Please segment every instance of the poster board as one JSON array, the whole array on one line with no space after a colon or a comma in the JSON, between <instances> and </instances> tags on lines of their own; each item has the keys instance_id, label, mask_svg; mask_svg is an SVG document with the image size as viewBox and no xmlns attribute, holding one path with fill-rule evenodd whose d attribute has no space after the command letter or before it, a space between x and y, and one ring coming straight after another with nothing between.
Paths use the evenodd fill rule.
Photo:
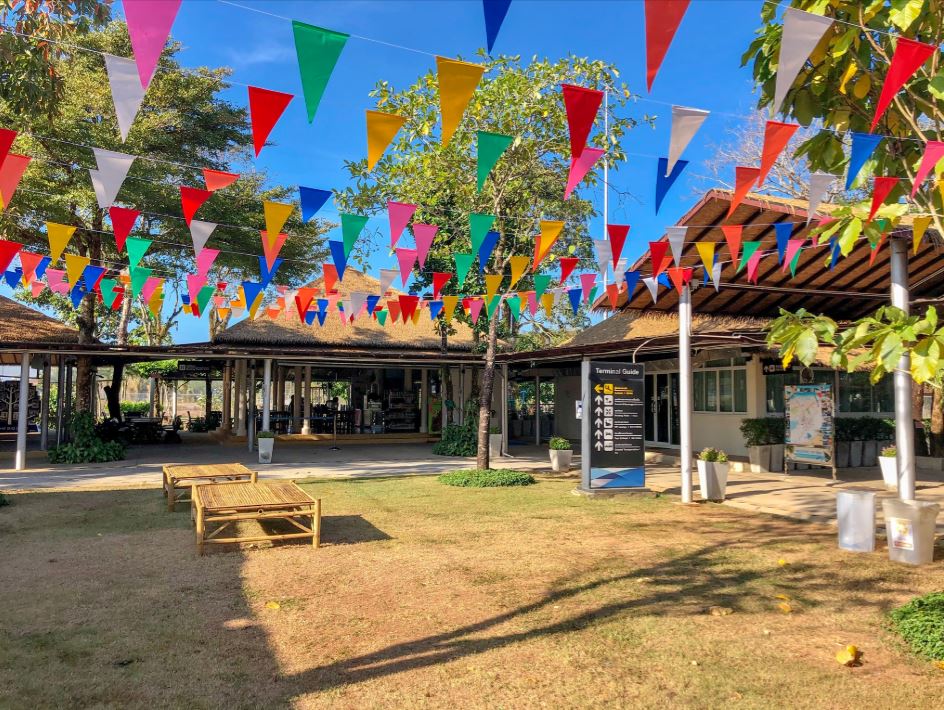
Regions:
<instances>
[{"instance_id":1,"label":"poster board","mask_svg":"<svg viewBox=\"0 0 944 710\"><path fill-rule=\"evenodd\" d=\"M640 364L589 361L584 385L589 401L583 412L583 417L589 436L583 449L589 462L585 486L591 489L612 489L643 488L645 484L645 446L644 442L645 388L644 366Z\"/></svg>"},{"instance_id":2,"label":"poster board","mask_svg":"<svg viewBox=\"0 0 944 710\"><path fill-rule=\"evenodd\" d=\"M785 422L785 440L784 461L835 468L835 439L834 416L835 407L832 384L806 384L784 386Z\"/></svg>"}]
</instances>

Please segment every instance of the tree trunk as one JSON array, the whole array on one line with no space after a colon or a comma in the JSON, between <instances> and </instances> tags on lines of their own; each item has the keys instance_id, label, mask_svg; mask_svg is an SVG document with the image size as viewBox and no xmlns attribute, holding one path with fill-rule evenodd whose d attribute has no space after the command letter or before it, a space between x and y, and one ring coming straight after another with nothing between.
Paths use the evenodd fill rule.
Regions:
<instances>
[{"instance_id":1,"label":"tree trunk","mask_svg":"<svg viewBox=\"0 0 944 710\"><path fill-rule=\"evenodd\" d=\"M116 337L116 341L118 345L126 345L128 342L128 334L131 317L132 305L132 300L129 288L122 299L120 317Z\"/></svg>"},{"instance_id":2,"label":"tree trunk","mask_svg":"<svg viewBox=\"0 0 944 710\"><path fill-rule=\"evenodd\" d=\"M489 469L489 435L492 397L494 381L498 323L499 314L495 313L489 323L488 337L482 376L479 405L477 464L478 469Z\"/></svg>"},{"instance_id":3,"label":"tree trunk","mask_svg":"<svg viewBox=\"0 0 944 710\"><path fill-rule=\"evenodd\" d=\"M926 433L924 428L923 417L924 385L914 385L912 389L912 407L915 447L915 456L929 456Z\"/></svg>"},{"instance_id":4,"label":"tree trunk","mask_svg":"<svg viewBox=\"0 0 944 710\"><path fill-rule=\"evenodd\" d=\"M944 399L940 387L932 387L932 402L929 439L930 440L931 456L940 457L944 456Z\"/></svg>"},{"instance_id":5,"label":"tree trunk","mask_svg":"<svg viewBox=\"0 0 944 710\"><path fill-rule=\"evenodd\" d=\"M122 361L113 365L113 370L111 384L106 390L106 398L109 418L120 422L122 419L120 408L120 397L122 384L124 364Z\"/></svg>"}]
</instances>

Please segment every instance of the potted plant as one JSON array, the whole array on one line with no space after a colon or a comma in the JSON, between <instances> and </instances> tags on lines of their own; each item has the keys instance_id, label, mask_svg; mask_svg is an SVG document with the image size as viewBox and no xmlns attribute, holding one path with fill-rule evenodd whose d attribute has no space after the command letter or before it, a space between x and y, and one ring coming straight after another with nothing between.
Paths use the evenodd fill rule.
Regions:
<instances>
[{"instance_id":1,"label":"potted plant","mask_svg":"<svg viewBox=\"0 0 944 710\"><path fill-rule=\"evenodd\" d=\"M885 487L891 490L897 490L898 482L897 457L897 448L893 445L882 448L881 454L878 458Z\"/></svg>"},{"instance_id":2,"label":"potted plant","mask_svg":"<svg viewBox=\"0 0 944 710\"><path fill-rule=\"evenodd\" d=\"M757 473L783 470L784 418L770 418L744 419L739 427L744 438L750 462L751 471Z\"/></svg>"},{"instance_id":3,"label":"potted plant","mask_svg":"<svg viewBox=\"0 0 944 710\"><path fill-rule=\"evenodd\" d=\"M262 431L257 434L258 456L259 463L263 463L267 464L272 462L275 434L270 431Z\"/></svg>"},{"instance_id":4,"label":"potted plant","mask_svg":"<svg viewBox=\"0 0 944 710\"><path fill-rule=\"evenodd\" d=\"M728 458L724 450L709 447L702 450L698 456L697 465L702 499L713 501L722 501L725 496L727 479L729 470Z\"/></svg>"},{"instance_id":5,"label":"potted plant","mask_svg":"<svg viewBox=\"0 0 944 710\"><path fill-rule=\"evenodd\" d=\"M573 453L571 443L566 438L554 436L549 440L549 453L553 472L564 472L568 471L571 465Z\"/></svg>"},{"instance_id":6,"label":"potted plant","mask_svg":"<svg viewBox=\"0 0 944 710\"><path fill-rule=\"evenodd\" d=\"M489 432L489 455L490 459L501 457L502 451L502 436L498 426L491 426Z\"/></svg>"}]
</instances>

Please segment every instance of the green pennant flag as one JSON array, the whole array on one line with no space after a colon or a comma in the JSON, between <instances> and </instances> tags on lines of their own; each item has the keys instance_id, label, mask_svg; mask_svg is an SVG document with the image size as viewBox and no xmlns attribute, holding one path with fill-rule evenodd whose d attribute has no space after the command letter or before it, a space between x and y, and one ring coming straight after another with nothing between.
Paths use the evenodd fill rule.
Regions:
<instances>
[{"instance_id":1,"label":"green pennant flag","mask_svg":"<svg viewBox=\"0 0 944 710\"><path fill-rule=\"evenodd\" d=\"M133 237L129 237L126 241L126 245L130 266L133 270L138 265L152 243L150 240Z\"/></svg>"},{"instance_id":2,"label":"green pennant flag","mask_svg":"<svg viewBox=\"0 0 944 710\"><path fill-rule=\"evenodd\" d=\"M791 261L790 266L791 276L795 277L797 268L801 255L801 250L798 250Z\"/></svg>"},{"instance_id":3,"label":"green pennant flag","mask_svg":"<svg viewBox=\"0 0 944 710\"><path fill-rule=\"evenodd\" d=\"M197 304L201 317L204 312L210 299L213 295L216 289L215 285L206 285L200 289L197 295Z\"/></svg>"},{"instance_id":4,"label":"green pennant flag","mask_svg":"<svg viewBox=\"0 0 944 710\"><path fill-rule=\"evenodd\" d=\"M501 294L496 294L486 303L486 307L487 317L490 320L493 316L501 301Z\"/></svg>"},{"instance_id":5,"label":"green pennant flag","mask_svg":"<svg viewBox=\"0 0 944 710\"><path fill-rule=\"evenodd\" d=\"M118 294L114 290L118 282L114 279L103 278L100 283L100 290L105 307L111 309Z\"/></svg>"},{"instance_id":6,"label":"green pennant flag","mask_svg":"<svg viewBox=\"0 0 944 710\"><path fill-rule=\"evenodd\" d=\"M533 276L533 281L536 294L536 298L540 299L547 289L552 279L549 275L541 274L537 274Z\"/></svg>"},{"instance_id":7,"label":"green pennant flag","mask_svg":"<svg viewBox=\"0 0 944 710\"><path fill-rule=\"evenodd\" d=\"M506 303L514 320L517 321L520 315L521 305L521 300L519 295L515 294L506 298Z\"/></svg>"},{"instance_id":8,"label":"green pennant flag","mask_svg":"<svg viewBox=\"0 0 944 710\"><path fill-rule=\"evenodd\" d=\"M461 289L467 276L475 257L473 254L469 254L455 253L454 257L458 282L458 288Z\"/></svg>"},{"instance_id":9,"label":"green pennant flag","mask_svg":"<svg viewBox=\"0 0 944 710\"><path fill-rule=\"evenodd\" d=\"M130 269L131 284L131 294L133 299L138 296L143 288L144 284L151 275L153 269L142 267L135 267Z\"/></svg>"},{"instance_id":10,"label":"green pennant flag","mask_svg":"<svg viewBox=\"0 0 944 710\"><path fill-rule=\"evenodd\" d=\"M388 312L385 308L381 310L376 312L376 316L378 321L382 327L385 326L386 321L388 316Z\"/></svg>"},{"instance_id":11,"label":"green pennant flag","mask_svg":"<svg viewBox=\"0 0 944 710\"><path fill-rule=\"evenodd\" d=\"M490 230L496 219L495 215L471 213L470 218L471 246L472 253L477 255L488 231Z\"/></svg>"},{"instance_id":12,"label":"green pennant flag","mask_svg":"<svg viewBox=\"0 0 944 710\"><path fill-rule=\"evenodd\" d=\"M365 216L340 213L341 218L342 234L345 256L349 256L357 240L367 223L369 218Z\"/></svg>"},{"instance_id":13,"label":"green pennant flag","mask_svg":"<svg viewBox=\"0 0 944 710\"><path fill-rule=\"evenodd\" d=\"M591 304L594 303L600 286L595 285L591 290L588 300Z\"/></svg>"},{"instance_id":14,"label":"green pennant flag","mask_svg":"<svg viewBox=\"0 0 944 710\"><path fill-rule=\"evenodd\" d=\"M739 267L736 273L740 273L741 270L744 269L750 259L757 251L760 247L762 243L761 241L744 241L742 244Z\"/></svg>"},{"instance_id":15,"label":"green pennant flag","mask_svg":"<svg viewBox=\"0 0 944 710\"><path fill-rule=\"evenodd\" d=\"M479 131L477 138L477 187L480 192L488 175L506 149L510 146L514 139L510 136L483 131Z\"/></svg>"},{"instance_id":16,"label":"green pennant flag","mask_svg":"<svg viewBox=\"0 0 944 710\"><path fill-rule=\"evenodd\" d=\"M309 123L313 121L328 82L349 35L295 21L292 24L299 68Z\"/></svg>"}]
</instances>

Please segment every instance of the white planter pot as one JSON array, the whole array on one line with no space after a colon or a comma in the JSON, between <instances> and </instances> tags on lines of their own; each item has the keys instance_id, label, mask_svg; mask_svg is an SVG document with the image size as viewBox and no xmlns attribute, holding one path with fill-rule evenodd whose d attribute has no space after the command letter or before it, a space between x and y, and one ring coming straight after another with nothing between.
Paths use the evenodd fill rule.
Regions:
<instances>
[{"instance_id":1,"label":"white planter pot","mask_svg":"<svg viewBox=\"0 0 944 710\"><path fill-rule=\"evenodd\" d=\"M258 448L258 457L259 463L267 464L272 462L274 444L275 438L260 438L257 440Z\"/></svg>"},{"instance_id":2,"label":"white planter pot","mask_svg":"<svg viewBox=\"0 0 944 710\"><path fill-rule=\"evenodd\" d=\"M784 454L785 444L778 444L776 445L770 445L770 471L775 472L784 472Z\"/></svg>"},{"instance_id":3,"label":"white planter pot","mask_svg":"<svg viewBox=\"0 0 944 710\"><path fill-rule=\"evenodd\" d=\"M489 434L489 455L490 459L498 458L501 456L502 438L502 434Z\"/></svg>"},{"instance_id":4,"label":"white planter pot","mask_svg":"<svg viewBox=\"0 0 944 710\"><path fill-rule=\"evenodd\" d=\"M878 459L881 470L883 480L886 487L891 490L897 490L898 482L897 457L889 456L879 456Z\"/></svg>"},{"instance_id":5,"label":"white planter pot","mask_svg":"<svg viewBox=\"0 0 944 710\"><path fill-rule=\"evenodd\" d=\"M728 475L730 464L696 460L702 499L713 501L722 501L725 496Z\"/></svg>"},{"instance_id":6,"label":"white planter pot","mask_svg":"<svg viewBox=\"0 0 944 710\"><path fill-rule=\"evenodd\" d=\"M549 450L552 469L555 472L565 472L569 470L571 465L573 454L573 450Z\"/></svg>"},{"instance_id":7,"label":"white planter pot","mask_svg":"<svg viewBox=\"0 0 944 710\"><path fill-rule=\"evenodd\" d=\"M772 447L767 445L757 446L747 447L751 471L754 473L765 473L771 471L771 451Z\"/></svg>"}]
</instances>

